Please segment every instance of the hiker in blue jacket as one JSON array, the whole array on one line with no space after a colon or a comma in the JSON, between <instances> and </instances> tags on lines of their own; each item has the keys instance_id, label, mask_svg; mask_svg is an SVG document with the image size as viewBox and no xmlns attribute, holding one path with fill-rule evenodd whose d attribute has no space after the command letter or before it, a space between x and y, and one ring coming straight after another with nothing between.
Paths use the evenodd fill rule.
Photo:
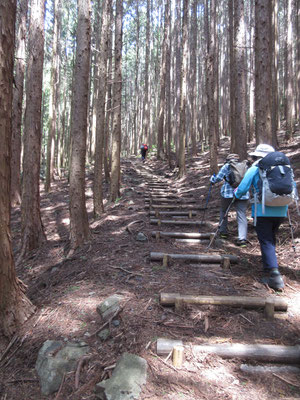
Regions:
<instances>
[{"instance_id":1,"label":"hiker in blue jacket","mask_svg":"<svg viewBox=\"0 0 300 400\"><path fill-rule=\"evenodd\" d=\"M239 161L239 157L238 154L229 154L226 159L226 162L219 171L217 175L211 176L210 181L213 184L225 180L221 188L220 224L220 237L224 239L228 239L228 217L224 217L228 208L233 200L234 194L233 195L234 188L229 184L228 179L230 172L230 166L229 161L234 160ZM235 201L234 203L237 215L238 231L238 238L237 245L240 247L246 247L247 243L247 219L246 215L248 203L249 195L247 191L240 199Z\"/></svg>"},{"instance_id":2,"label":"hiker in blue jacket","mask_svg":"<svg viewBox=\"0 0 300 400\"><path fill-rule=\"evenodd\" d=\"M279 271L276 253L276 235L280 226L287 214L288 206L265 206L264 211L261 200L258 200L252 204L252 215L256 220L254 223L261 249L263 268L265 275L262 279L263 283L276 290L284 289L284 283ZM268 154L276 150L271 146L266 144L261 144L256 147L255 151L249 154L255 161L251 167L249 168L240 184L234 192L235 198L240 199L252 187L254 196L256 196L260 193L261 181L258 165L257 167L258 162Z\"/></svg>"}]
</instances>

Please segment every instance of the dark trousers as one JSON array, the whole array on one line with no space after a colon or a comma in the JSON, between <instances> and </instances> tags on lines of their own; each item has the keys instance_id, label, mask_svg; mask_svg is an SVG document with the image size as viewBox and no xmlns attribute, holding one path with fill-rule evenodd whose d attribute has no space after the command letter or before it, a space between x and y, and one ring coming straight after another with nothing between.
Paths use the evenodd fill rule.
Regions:
<instances>
[{"instance_id":1,"label":"dark trousers","mask_svg":"<svg viewBox=\"0 0 300 400\"><path fill-rule=\"evenodd\" d=\"M143 150L142 148L141 153L142 159L143 161L146 157L146 154L147 150Z\"/></svg>"},{"instance_id":2,"label":"dark trousers","mask_svg":"<svg viewBox=\"0 0 300 400\"><path fill-rule=\"evenodd\" d=\"M264 269L278 268L278 264L276 254L276 235L280 226L284 219L283 217L257 217L257 223L255 228L256 230L261 249L262 259Z\"/></svg>"}]
</instances>

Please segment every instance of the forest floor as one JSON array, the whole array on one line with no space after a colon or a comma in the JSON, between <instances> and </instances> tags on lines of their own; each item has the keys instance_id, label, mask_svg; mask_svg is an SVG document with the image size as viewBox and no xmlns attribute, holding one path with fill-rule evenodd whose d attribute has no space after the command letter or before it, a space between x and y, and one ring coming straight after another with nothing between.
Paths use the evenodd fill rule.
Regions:
<instances>
[{"instance_id":1,"label":"forest floor","mask_svg":"<svg viewBox=\"0 0 300 400\"><path fill-rule=\"evenodd\" d=\"M114 204L105 203L105 215L94 221L92 210L92 175L87 176L87 207L90 220L91 240L68 259L68 232L69 226L68 185L65 179L56 182L50 194L41 192L41 206L42 218L48 240L46 245L23 260L17 267L17 274L28 287L27 294L37 308L35 315L27 322L11 347L0 369L0 400L79 399L95 399L94 390L95 384L110 376L112 370L103 368L113 365L124 352L134 353L146 359L148 366L147 382L139 399L155 400L236 399L240 400L289 399L300 398L300 373L279 369L253 373L242 371L241 366L246 360L226 359L211 355L196 356L192 350L186 350L183 368L173 368L172 361L156 355L156 339L162 337L181 340L187 344L223 343L300 345L300 219L293 204L290 208L297 252L293 252L290 228L287 220L280 228L277 250L280 268L286 284L284 292L275 294L288 301L288 312L276 314L274 320L266 319L262 310L250 310L221 306L187 306L182 313L176 313L173 307L161 307L158 296L162 292L176 292L184 294L267 296L273 292L258 281L262 275L260 250L249 212L249 246L241 249L234 244L237 231L235 211L229 213L230 239L214 246L209 252L215 254L231 253L240 257L240 261L227 271L214 267L202 267L184 262L172 262L170 266L164 268L161 262L150 262L149 255L151 251L174 253L207 253L206 244L175 243L174 239L157 239L150 237L153 230L198 231L194 228L172 228L152 226L144 200L147 183L146 174L151 174L168 183L170 188L190 193L200 206L205 204L209 186L209 173L208 152L200 153L195 157L187 156L187 176L182 179L176 179L177 170L171 170L167 164L150 157L143 165L139 158L122 159L122 197ZM78 390L74 385L74 373L67 375L58 395L42 396L35 368L38 352L44 342L48 340L83 340L90 345L91 359L81 370ZM94 333L104 324L96 310L97 305L112 294L122 294L124 298L123 309L118 316L119 326L111 326L110 335L104 342ZM209 224L203 231L215 231L218 225L220 186L215 185L206 213L200 212L196 219L204 218ZM299 135L289 145L282 143L280 149L290 157L300 190L300 153ZM14 209L12 217L12 228L14 251L16 260L20 246L20 209ZM223 138L218 162L222 165L229 150L229 141ZM149 239L144 242L136 241L137 232L143 232ZM9 344L1 339L0 356ZM257 362L247 363L251 365L264 365ZM104 191L108 196L108 185Z\"/></svg>"}]
</instances>

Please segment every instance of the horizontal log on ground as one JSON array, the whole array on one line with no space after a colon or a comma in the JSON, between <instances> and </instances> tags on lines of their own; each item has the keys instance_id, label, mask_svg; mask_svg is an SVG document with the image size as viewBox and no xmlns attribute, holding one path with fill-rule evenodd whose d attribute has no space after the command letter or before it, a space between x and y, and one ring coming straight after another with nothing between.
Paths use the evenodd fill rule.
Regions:
<instances>
[{"instance_id":1,"label":"horizontal log on ground","mask_svg":"<svg viewBox=\"0 0 300 400\"><path fill-rule=\"evenodd\" d=\"M156 237L157 233L158 232L161 237L181 238L192 239L210 239L211 235L215 234L213 233L207 233L179 232L169 232L152 231L151 233L152 237Z\"/></svg>"},{"instance_id":2,"label":"horizontal log on ground","mask_svg":"<svg viewBox=\"0 0 300 400\"><path fill-rule=\"evenodd\" d=\"M150 224L158 224L177 225L184 225L197 226L201 226L206 225L206 222L199 221L183 220L164 220L154 219L150 219Z\"/></svg>"},{"instance_id":3,"label":"horizontal log on ground","mask_svg":"<svg viewBox=\"0 0 300 400\"><path fill-rule=\"evenodd\" d=\"M290 346L263 344L251 344L230 343L226 344L198 345L188 346L192 351L194 355L201 354L214 354L226 358L237 358L267 362L283 363L290 364L299 364L300 360L300 345ZM164 355L169 354L178 343L169 339L157 339L157 355Z\"/></svg>"},{"instance_id":4,"label":"horizontal log on ground","mask_svg":"<svg viewBox=\"0 0 300 400\"><path fill-rule=\"evenodd\" d=\"M287 311L288 307L287 303L284 299L277 297L271 297L269 296L265 298L260 297L240 296L227 296L187 295L182 295L178 293L160 293L160 302L162 305L166 305L170 306L175 304L177 298L188 304L209 305L225 305L233 307L241 307L245 308L252 309L264 308L267 301L272 301L274 304L274 311Z\"/></svg>"},{"instance_id":5,"label":"horizontal log on ground","mask_svg":"<svg viewBox=\"0 0 300 400\"><path fill-rule=\"evenodd\" d=\"M208 246L209 240L210 239L175 239L175 243L179 243L194 244L207 244ZM216 244L216 241L215 242Z\"/></svg>"},{"instance_id":6,"label":"horizontal log on ground","mask_svg":"<svg viewBox=\"0 0 300 400\"><path fill-rule=\"evenodd\" d=\"M178 197L173 199L171 198L162 199L160 198L153 197L151 198L152 202L170 203L177 204L179 203L183 205L191 205L196 203L196 200L189 200ZM150 198L145 198L145 202L150 202Z\"/></svg>"},{"instance_id":7,"label":"horizontal log on ground","mask_svg":"<svg viewBox=\"0 0 300 400\"><path fill-rule=\"evenodd\" d=\"M148 204L144 206L147 210L149 208L158 209L181 210L205 210L205 208L200 206L198 206L191 204L152 204L150 208Z\"/></svg>"},{"instance_id":8,"label":"horizontal log on ground","mask_svg":"<svg viewBox=\"0 0 300 400\"><path fill-rule=\"evenodd\" d=\"M150 211L150 216L155 216L157 212L159 212L160 215L169 216L187 216L191 215L192 216L196 216L197 214L196 212L191 210L192 211L180 211L176 210L172 211L158 211L158 210L156 211Z\"/></svg>"},{"instance_id":9,"label":"horizontal log on ground","mask_svg":"<svg viewBox=\"0 0 300 400\"><path fill-rule=\"evenodd\" d=\"M182 260L195 262L208 263L222 263L224 260L224 258L229 258L231 263L237 263L239 259L237 256L231 255L225 255L221 256L221 255L198 254L175 254L156 252L150 252L150 260L155 261L163 260L165 254L166 255L171 259L176 260Z\"/></svg>"}]
</instances>

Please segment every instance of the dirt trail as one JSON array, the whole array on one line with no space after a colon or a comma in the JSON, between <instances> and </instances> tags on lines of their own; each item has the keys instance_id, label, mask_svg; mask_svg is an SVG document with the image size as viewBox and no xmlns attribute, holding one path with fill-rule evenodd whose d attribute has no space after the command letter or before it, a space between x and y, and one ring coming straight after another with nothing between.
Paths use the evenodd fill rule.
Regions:
<instances>
[{"instance_id":1,"label":"dirt trail","mask_svg":"<svg viewBox=\"0 0 300 400\"><path fill-rule=\"evenodd\" d=\"M58 399L95 399L93 392L95 383L110 376L111 370L103 369L113 364L124 351L132 352L145 358L149 364L148 381L141 396L141 400L248 399L288 399L300 398L299 372L276 370L252 373L240 370L244 360L226 359L210 355L196 356L191 349L186 350L184 366L175 370L171 361L156 355L156 340L160 337L179 339L186 343L198 345L206 343L255 343L292 345L299 344L300 318L300 232L295 207L291 207L297 254L293 253L288 222L282 226L279 237L278 252L280 267L286 283L285 291L277 296L288 301L288 312L276 313L275 320L267 320L261 310L249 310L234 307L206 305L202 306L188 305L179 313L172 307L162 307L159 302L159 294L164 292L200 295L266 296L272 293L258 281L261 275L260 251L249 213L249 246L243 250L235 246L234 241L237 231L234 211L229 216L230 240L224 243L216 242L211 250L207 251L207 242L193 244L166 237L158 239L152 236L153 231L199 232L199 227L156 225L150 224L149 209L144 208L147 183L156 179L164 182L179 195L196 201L195 205L204 206L209 188L208 152L193 159L187 158L187 176L181 180L176 180L176 170L170 170L166 164L150 159L144 164L134 158L122 161L122 196L116 204L105 204L106 212L99 220L92 220L92 176L87 181L87 202L92 236L90 241L70 259L65 259L68 249L68 189L66 181L60 181L49 195L42 194L42 216L48 239L47 245L26 259L18 268L18 274L28 286L28 295L39 310L26 325L8 355L7 363L0 371L0 399L15 400L23 399L42 400L34 367L38 351L44 341L48 339L85 340L92 348L92 358L80 373L80 388L75 390L73 373L66 378ZM202 267L195 263L173 260L164 268L162 261L150 261L150 252L205 254L233 254L241 260L226 270L214 265ZM118 292L125 296L124 309L118 317L118 324L112 325L109 338L103 342L93 333L103 324L95 307L107 297ZM203 219L208 223L201 232L214 232L218 225L219 187L214 187ZM296 142L282 149L290 156L295 169L296 179L300 188L300 154ZM15 253L18 254L20 217L19 210L15 210L12 219ZM202 220L204 210L194 210L193 220ZM144 242L136 241L138 232L142 232L148 239ZM222 150L219 162L225 159L226 150ZM2 341L2 350L9 344ZM227 149L225 141L221 147Z\"/></svg>"}]
</instances>

